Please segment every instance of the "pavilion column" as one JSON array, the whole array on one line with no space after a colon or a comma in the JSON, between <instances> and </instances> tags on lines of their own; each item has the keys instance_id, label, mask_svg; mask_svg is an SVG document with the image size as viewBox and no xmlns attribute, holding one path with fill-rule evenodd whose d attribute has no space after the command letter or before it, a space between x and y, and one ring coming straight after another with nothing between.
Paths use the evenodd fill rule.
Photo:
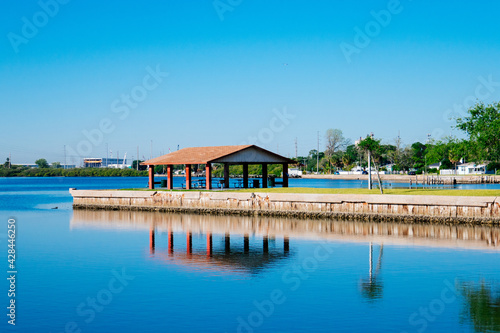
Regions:
<instances>
[{"instance_id":1,"label":"pavilion column","mask_svg":"<svg viewBox=\"0 0 500 333\"><path fill-rule=\"evenodd\" d=\"M205 167L206 179L206 188L207 190L211 190L212 188L212 177L211 172L212 174L212 168L211 163L207 163Z\"/></svg>"},{"instance_id":2,"label":"pavilion column","mask_svg":"<svg viewBox=\"0 0 500 333\"><path fill-rule=\"evenodd\" d=\"M167 165L167 189L173 189L173 165Z\"/></svg>"},{"instance_id":3,"label":"pavilion column","mask_svg":"<svg viewBox=\"0 0 500 333\"><path fill-rule=\"evenodd\" d=\"M229 188L229 165L228 163L224 163L224 188Z\"/></svg>"},{"instance_id":4,"label":"pavilion column","mask_svg":"<svg viewBox=\"0 0 500 333\"><path fill-rule=\"evenodd\" d=\"M266 163L262 163L262 186L263 188L267 188L267 181L268 175L267 168L268 164Z\"/></svg>"},{"instance_id":5,"label":"pavilion column","mask_svg":"<svg viewBox=\"0 0 500 333\"><path fill-rule=\"evenodd\" d=\"M191 189L191 166L190 164L186 164L185 170L186 178L186 189Z\"/></svg>"},{"instance_id":6,"label":"pavilion column","mask_svg":"<svg viewBox=\"0 0 500 333\"><path fill-rule=\"evenodd\" d=\"M244 163L243 166L243 188L248 188L248 163Z\"/></svg>"},{"instance_id":7,"label":"pavilion column","mask_svg":"<svg viewBox=\"0 0 500 333\"><path fill-rule=\"evenodd\" d=\"M154 189L154 165L149 165L149 189Z\"/></svg>"},{"instance_id":8,"label":"pavilion column","mask_svg":"<svg viewBox=\"0 0 500 333\"><path fill-rule=\"evenodd\" d=\"M289 180L288 169L288 165L287 163L283 163L283 187L288 187Z\"/></svg>"}]
</instances>

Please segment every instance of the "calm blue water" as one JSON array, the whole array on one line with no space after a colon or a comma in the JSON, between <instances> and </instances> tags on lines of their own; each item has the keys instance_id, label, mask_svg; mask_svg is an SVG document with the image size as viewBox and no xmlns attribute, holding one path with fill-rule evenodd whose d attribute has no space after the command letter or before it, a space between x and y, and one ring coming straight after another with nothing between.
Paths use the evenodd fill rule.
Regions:
<instances>
[{"instance_id":1,"label":"calm blue water","mask_svg":"<svg viewBox=\"0 0 500 333\"><path fill-rule=\"evenodd\" d=\"M7 219L14 216L17 228L16 327L7 324L7 280L0 284L2 299L0 331L35 332L370 332L500 332L500 229L483 227L407 226L400 224L370 224L358 222L305 221L149 213L72 211L68 188L133 188L145 186L146 178L0 178L0 240L4 273L7 277ZM294 180L291 186L320 186L317 180ZM212 252L208 251L207 234L212 234Z\"/></svg>"}]
</instances>

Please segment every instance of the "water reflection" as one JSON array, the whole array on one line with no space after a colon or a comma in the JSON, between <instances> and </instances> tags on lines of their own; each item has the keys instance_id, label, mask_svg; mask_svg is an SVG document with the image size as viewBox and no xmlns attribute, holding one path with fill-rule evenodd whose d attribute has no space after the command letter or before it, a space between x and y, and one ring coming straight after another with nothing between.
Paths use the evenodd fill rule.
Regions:
<instances>
[{"instance_id":1,"label":"water reflection","mask_svg":"<svg viewBox=\"0 0 500 333\"><path fill-rule=\"evenodd\" d=\"M207 271L257 274L268 266L275 266L277 262L288 257L290 254L288 237L283 238L283 247L275 246L269 249L269 241L270 237L266 235L262 236L262 243L260 248L255 243L256 236L252 237L254 244L250 245L250 238L249 234L243 234L243 246L237 246L240 244L231 244L231 239L242 237L239 235L232 235L228 232L218 235L222 240L221 244L214 244L213 240L214 234L209 231L205 233L207 241L203 241L206 246L202 251L199 247L193 248L193 233L188 228L185 233L174 235L173 229L169 225L166 237L167 240L165 248L157 248L156 235L162 233L162 226L150 226L150 242L149 247L151 258L161 260L165 263L178 265L187 268ZM182 243L185 247L174 247L174 240L180 236L186 236L186 241Z\"/></svg>"},{"instance_id":2,"label":"water reflection","mask_svg":"<svg viewBox=\"0 0 500 333\"><path fill-rule=\"evenodd\" d=\"M147 231L153 228L158 231L168 233L168 243L173 245L173 232L177 232L210 235L253 235L257 237L262 237L262 244L261 251L266 248L266 236L269 240L279 237L283 239L282 252L289 249L288 239L297 238L301 239L338 241L347 242L357 242L392 245L438 247L472 249L499 251L500 247L500 228L484 226L444 225L365 222L349 221L321 220L307 220L283 218L181 214L154 212L74 210L70 228L142 229ZM155 235L151 234L149 239L154 241ZM227 244L228 248L232 239L228 238ZM249 241L244 237L244 244ZM231 247L231 251L236 250Z\"/></svg>"},{"instance_id":3,"label":"water reflection","mask_svg":"<svg viewBox=\"0 0 500 333\"><path fill-rule=\"evenodd\" d=\"M463 295L465 304L461 314L461 322L471 322L476 332L500 332L500 285L493 285L485 281L477 282L463 282L459 283L459 289Z\"/></svg>"},{"instance_id":4,"label":"water reflection","mask_svg":"<svg viewBox=\"0 0 500 333\"><path fill-rule=\"evenodd\" d=\"M383 283L381 277L379 276L381 268L382 263L383 249L383 244L380 245L379 249L379 253L376 268L374 273L373 270L373 245L371 241L369 244L369 273L368 278L361 279L361 293L367 300L372 301L382 298L383 290Z\"/></svg>"}]
</instances>

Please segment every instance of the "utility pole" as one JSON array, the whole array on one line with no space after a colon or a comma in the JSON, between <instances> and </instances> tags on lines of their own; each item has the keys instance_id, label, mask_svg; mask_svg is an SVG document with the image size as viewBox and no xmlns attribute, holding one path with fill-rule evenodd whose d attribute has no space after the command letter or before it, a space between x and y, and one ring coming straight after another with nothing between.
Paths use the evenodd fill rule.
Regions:
<instances>
[{"instance_id":1,"label":"utility pole","mask_svg":"<svg viewBox=\"0 0 500 333\"><path fill-rule=\"evenodd\" d=\"M295 158L298 158L298 154L297 143L297 136L295 139Z\"/></svg>"},{"instance_id":2,"label":"utility pole","mask_svg":"<svg viewBox=\"0 0 500 333\"><path fill-rule=\"evenodd\" d=\"M139 146L137 146L137 157L136 168L138 172L139 164Z\"/></svg>"},{"instance_id":3,"label":"utility pole","mask_svg":"<svg viewBox=\"0 0 500 333\"><path fill-rule=\"evenodd\" d=\"M368 151L368 189L370 190L372 189L372 185L371 168L371 153L369 149Z\"/></svg>"},{"instance_id":4,"label":"utility pole","mask_svg":"<svg viewBox=\"0 0 500 333\"><path fill-rule=\"evenodd\" d=\"M317 174L319 174L319 131L317 131Z\"/></svg>"},{"instance_id":5,"label":"utility pole","mask_svg":"<svg viewBox=\"0 0 500 333\"><path fill-rule=\"evenodd\" d=\"M106 167L110 166L109 165L109 154L108 143L106 143Z\"/></svg>"}]
</instances>

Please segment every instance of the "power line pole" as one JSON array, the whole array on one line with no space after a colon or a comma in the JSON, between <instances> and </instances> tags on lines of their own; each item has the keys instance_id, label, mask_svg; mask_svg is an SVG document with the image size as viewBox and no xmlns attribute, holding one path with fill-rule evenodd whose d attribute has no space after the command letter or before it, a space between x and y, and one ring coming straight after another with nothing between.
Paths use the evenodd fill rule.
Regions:
<instances>
[{"instance_id":1,"label":"power line pole","mask_svg":"<svg viewBox=\"0 0 500 333\"><path fill-rule=\"evenodd\" d=\"M109 154L108 143L106 143L106 167L110 166L109 165Z\"/></svg>"},{"instance_id":2,"label":"power line pole","mask_svg":"<svg viewBox=\"0 0 500 333\"><path fill-rule=\"evenodd\" d=\"M319 172L319 131L317 131L317 175Z\"/></svg>"},{"instance_id":3,"label":"power line pole","mask_svg":"<svg viewBox=\"0 0 500 333\"><path fill-rule=\"evenodd\" d=\"M372 189L372 185L371 168L371 153L369 149L368 151L368 189L370 190Z\"/></svg>"},{"instance_id":4,"label":"power line pole","mask_svg":"<svg viewBox=\"0 0 500 333\"><path fill-rule=\"evenodd\" d=\"M139 162L139 146L137 146L137 157L136 168L138 172Z\"/></svg>"},{"instance_id":5,"label":"power line pole","mask_svg":"<svg viewBox=\"0 0 500 333\"><path fill-rule=\"evenodd\" d=\"M295 139L295 158L298 158L298 154L297 143L297 136Z\"/></svg>"}]
</instances>

